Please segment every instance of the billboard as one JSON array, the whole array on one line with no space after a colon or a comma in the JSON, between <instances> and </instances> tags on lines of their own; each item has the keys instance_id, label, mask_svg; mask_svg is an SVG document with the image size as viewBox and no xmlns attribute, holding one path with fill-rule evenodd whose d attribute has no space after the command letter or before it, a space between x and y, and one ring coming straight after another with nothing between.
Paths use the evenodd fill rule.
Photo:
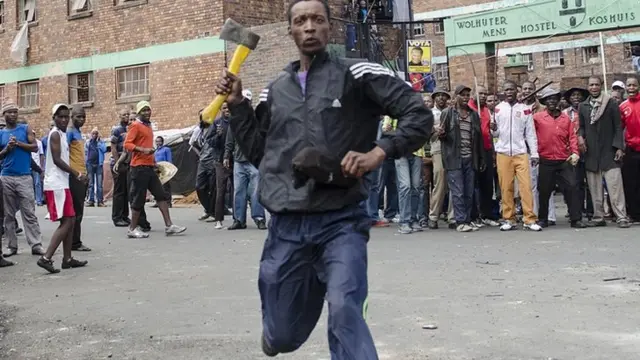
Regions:
<instances>
[{"instance_id":1,"label":"billboard","mask_svg":"<svg viewBox=\"0 0 640 360\"><path fill-rule=\"evenodd\" d=\"M436 86L435 78L432 72L432 63L431 40L407 40L406 45L406 49L407 69L408 79L411 83L414 90L424 93L429 93L433 92Z\"/></svg>"}]
</instances>

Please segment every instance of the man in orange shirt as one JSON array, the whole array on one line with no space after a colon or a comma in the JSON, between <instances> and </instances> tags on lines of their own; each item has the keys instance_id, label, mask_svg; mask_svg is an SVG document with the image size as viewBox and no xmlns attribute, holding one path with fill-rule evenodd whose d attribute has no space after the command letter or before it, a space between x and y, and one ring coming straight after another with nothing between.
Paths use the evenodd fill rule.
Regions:
<instances>
[{"instance_id":1,"label":"man in orange shirt","mask_svg":"<svg viewBox=\"0 0 640 360\"><path fill-rule=\"evenodd\" d=\"M128 238L148 238L148 234L143 232L138 226L141 211L144 207L146 200L146 194L149 190L156 200L156 202L165 222L165 236L183 233L187 228L175 225L171 222L166 194L155 170L154 143L154 137L150 122L151 110L149 102L141 101L136 105L137 120L131 124L124 143L124 148L131 153L130 171L131 181L131 200L132 220L127 233Z\"/></svg>"}]
</instances>

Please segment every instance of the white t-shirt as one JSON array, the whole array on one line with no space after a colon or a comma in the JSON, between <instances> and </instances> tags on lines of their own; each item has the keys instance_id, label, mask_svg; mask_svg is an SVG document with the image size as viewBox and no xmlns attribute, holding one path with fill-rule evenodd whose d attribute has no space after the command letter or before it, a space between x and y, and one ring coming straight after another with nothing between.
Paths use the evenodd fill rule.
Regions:
<instances>
[{"instance_id":1,"label":"white t-shirt","mask_svg":"<svg viewBox=\"0 0 640 360\"><path fill-rule=\"evenodd\" d=\"M42 164L40 162L40 156L43 155L44 155L42 142L40 140L36 139L38 148L38 151L36 152L32 152L31 154L33 161L40 166L42 166Z\"/></svg>"},{"instance_id":2,"label":"white t-shirt","mask_svg":"<svg viewBox=\"0 0 640 360\"><path fill-rule=\"evenodd\" d=\"M45 173L43 185L44 191L69 189L69 174L56 166L53 161L51 154L51 146L47 146ZM54 127L50 132L48 136L48 144L50 144L50 140L51 134L57 132L60 137L61 160L69 165L69 148L67 140L67 135L56 127Z\"/></svg>"}]
</instances>

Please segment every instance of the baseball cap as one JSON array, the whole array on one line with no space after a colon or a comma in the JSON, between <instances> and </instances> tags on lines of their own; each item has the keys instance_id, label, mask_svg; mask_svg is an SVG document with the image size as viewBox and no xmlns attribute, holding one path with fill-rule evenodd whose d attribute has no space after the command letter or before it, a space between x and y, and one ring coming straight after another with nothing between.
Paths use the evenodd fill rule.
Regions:
<instances>
[{"instance_id":1,"label":"baseball cap","mask_svg":"<svg viewBox=\"0 0 640 360\"><path fill-rule=\"evenodd\" d=\"M459 95L461 93L466 90L471 91L471 88L467 86L463 85L457 85L454 92L455 95Z\"/></svg>"},{"instance_id":2,"label":"baseball cap","mask_svg":"<svg viewBox=\"0 0 640 360\"><path fill-rule=\"evenodd\" d=\"M611 87L612 89L618 87L623 88L621 89L626 89L626 87L625 83L619 80L613 83Z\"/></svg>"},{"instance_id":3,"label":"baseball cap","mask_svg":"<svg viewBox=\"0 0 640 360\"><path fill-rule=\"evenodd\" d=\"M250 101L252 101L252 92L248 89L244 89L242 92L243 97L244 97Z\"/></svg>"},{"instance_id":4,"label":"baseball cap","mask_svg":"<svg viewBox=\"0 0 640 360\"><path fill-rule=\"evenodd\" d=\"M68 110L69 110L69 106L67 104L61 103L57 103L59 104L55 104L52 108L52 115L55 115L59 109L64 108Z\"/></svg>"}]
</instances>

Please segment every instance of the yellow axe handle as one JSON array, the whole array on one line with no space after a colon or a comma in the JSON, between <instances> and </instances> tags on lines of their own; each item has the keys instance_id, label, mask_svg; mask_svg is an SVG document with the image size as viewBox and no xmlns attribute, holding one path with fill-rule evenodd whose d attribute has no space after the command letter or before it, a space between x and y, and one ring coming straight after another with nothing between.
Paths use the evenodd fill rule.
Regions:
<instances>
[{"instance_id":1,"label":"yellow axe handle","mask_svg":"<svg viewBox=\"0 0 640 360\"><path fill-rule=\"evenodd\" d=\"M238 45L234 53L230 63L228 67L229 72L235 75L239 73L240 68L247 58L250 53L251 53L251 49L243 45ZM206 107L202 114L203 120L209 124L212 124L215 118L219 112L223 103L227 100L227 95L216 95L215 99Z\"/></svg>"}]
</instances>

